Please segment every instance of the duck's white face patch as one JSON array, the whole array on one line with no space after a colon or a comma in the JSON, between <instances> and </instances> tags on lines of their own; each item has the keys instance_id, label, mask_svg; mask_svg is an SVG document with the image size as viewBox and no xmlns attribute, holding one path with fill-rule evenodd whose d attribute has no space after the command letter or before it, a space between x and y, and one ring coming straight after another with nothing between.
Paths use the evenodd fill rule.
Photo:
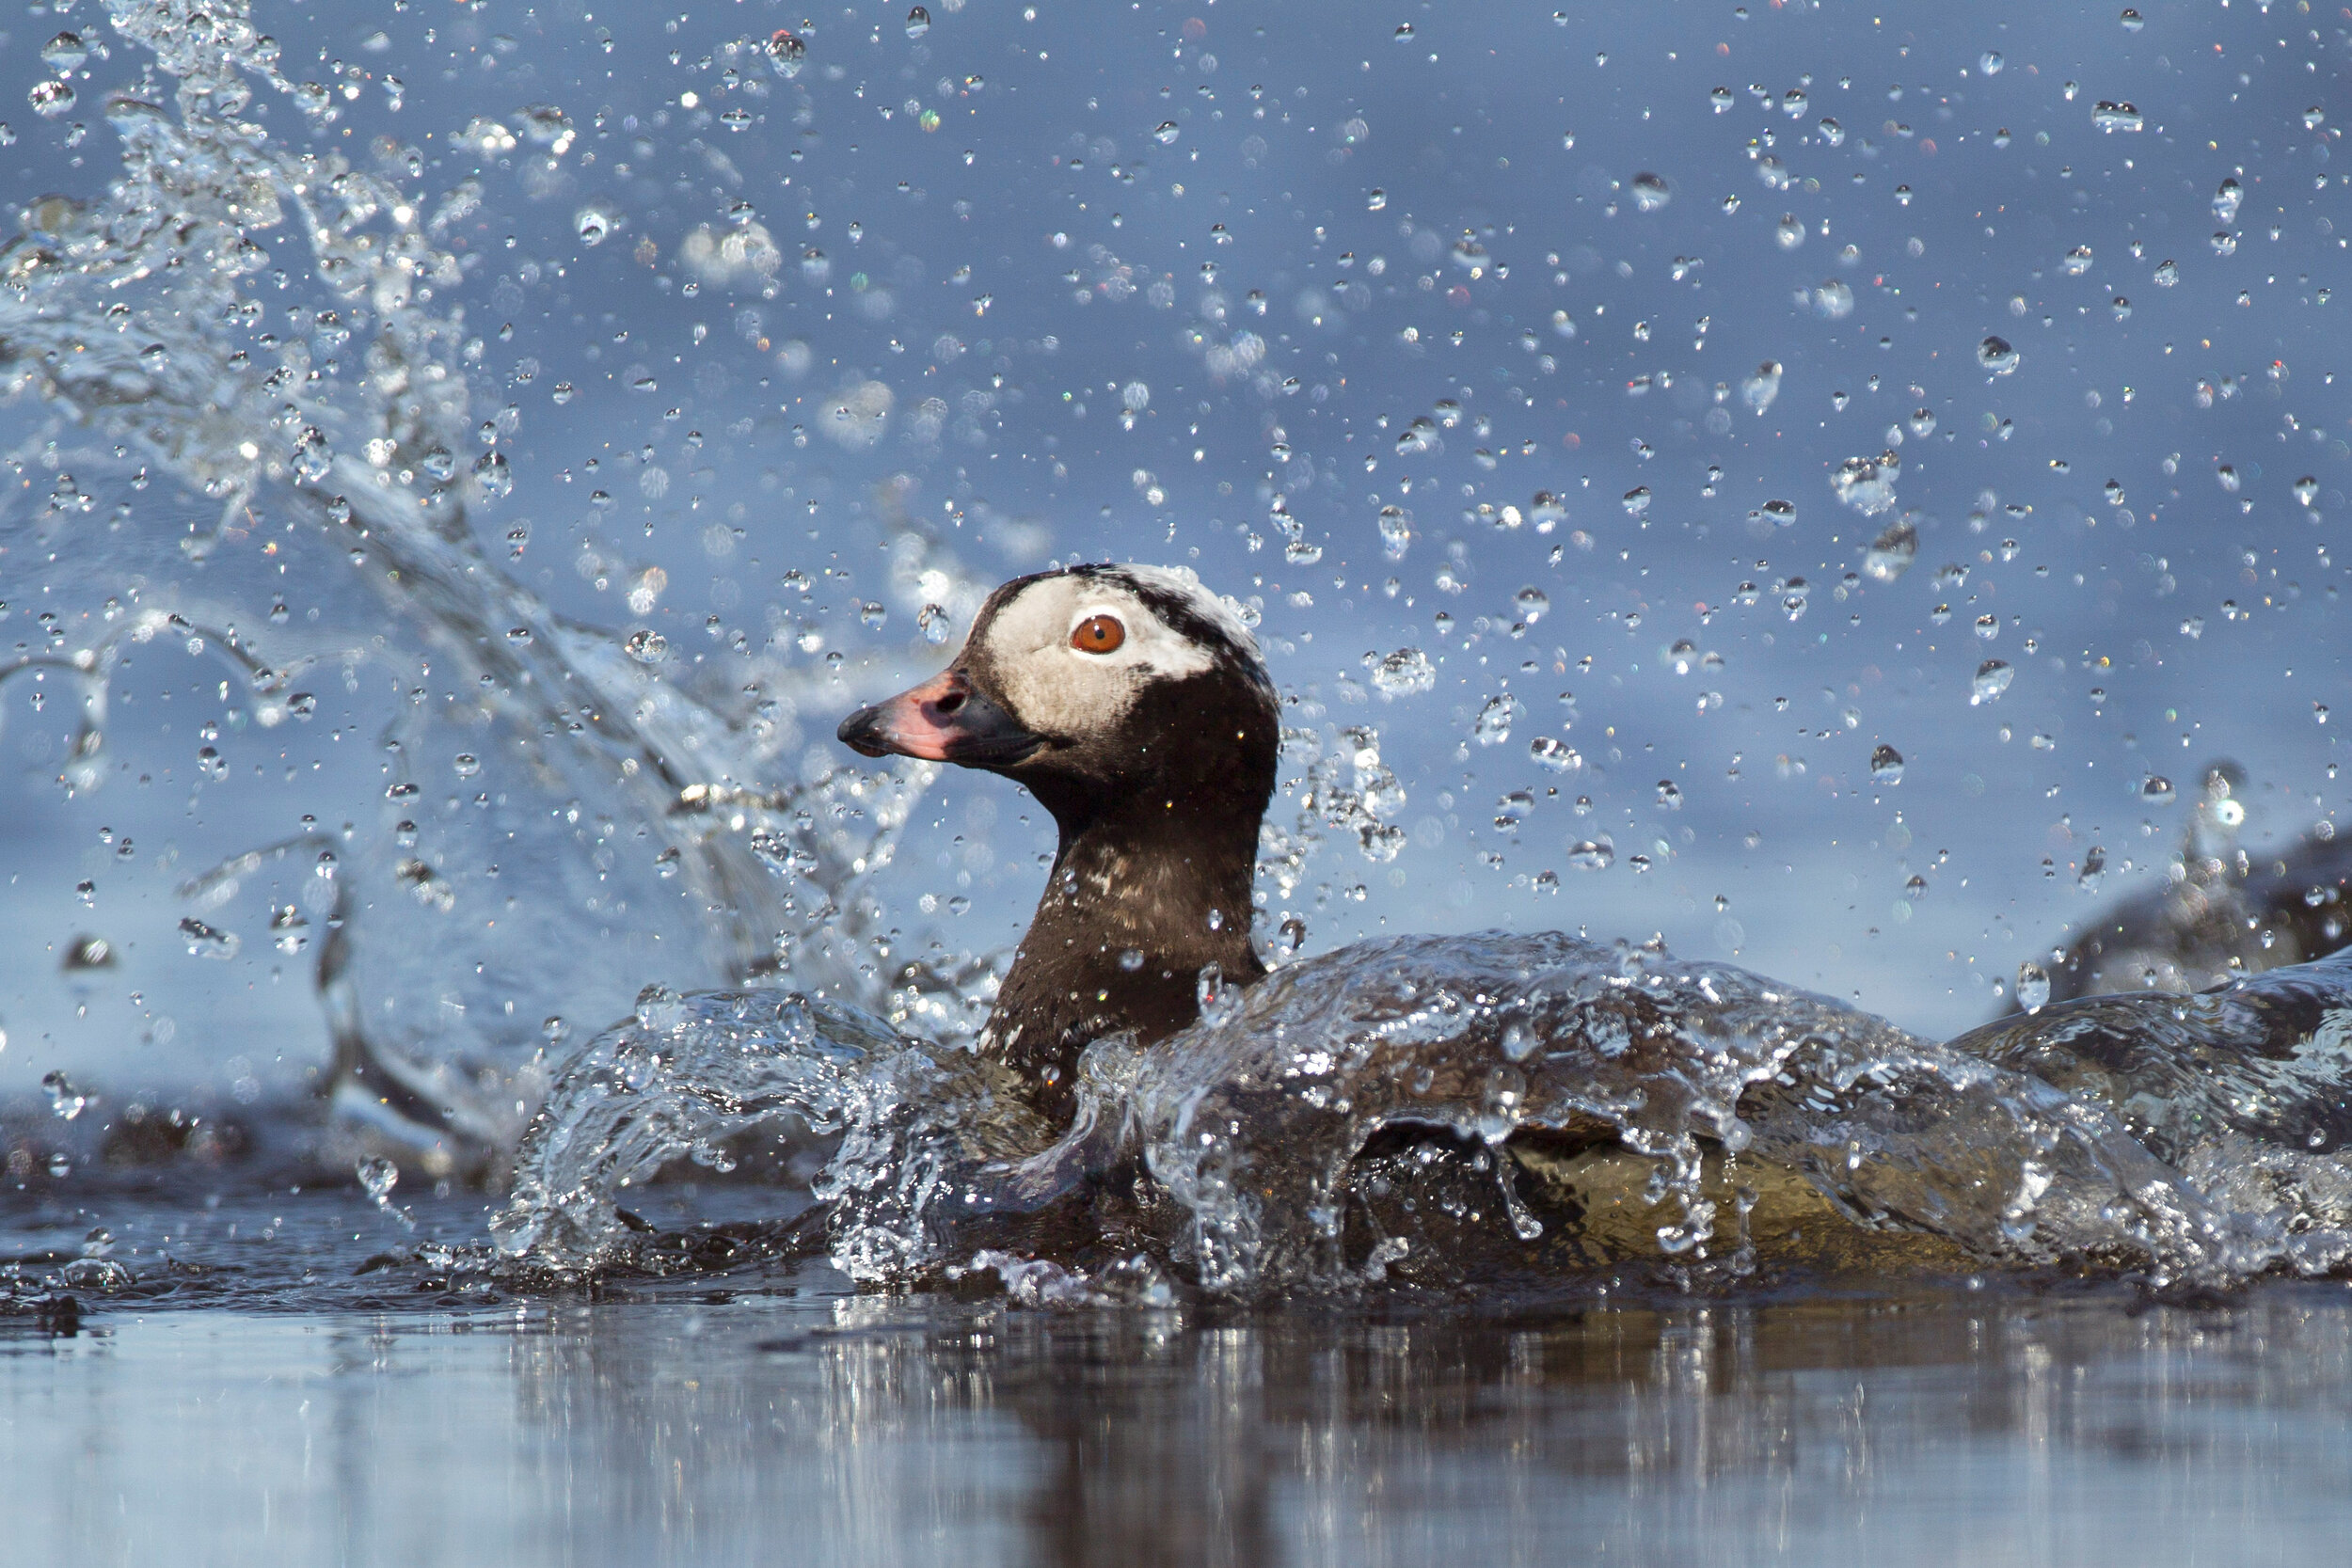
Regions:
<instances>
[{"instance_id":1,"label":"duck's white face patch","mask_svg":"<svg viewBox=\"0 0 2352 1568\"><path fill-rule=\"evenodd\" d=\"M1136 594L1113 579L1060 575L1031 583L1001 607L979 632L980 649L1009 710L1019 721L1042 734L1070 738L1116 727L1142 688L1153 680L1178 680L1204 673L1215 665L1220 654L1168 626ZM1148 571L1152 588L1178 592L1221 623L1231 620L1240 647L1252 646L1237 619L1203 588L1175 573L1152 568L1125 568L1139 578ZM1124 630L1119 647L1107 653L1086 652L1072 644L1075 629L1097 616L1113 616Z\"/></svg>"}]
</instances>

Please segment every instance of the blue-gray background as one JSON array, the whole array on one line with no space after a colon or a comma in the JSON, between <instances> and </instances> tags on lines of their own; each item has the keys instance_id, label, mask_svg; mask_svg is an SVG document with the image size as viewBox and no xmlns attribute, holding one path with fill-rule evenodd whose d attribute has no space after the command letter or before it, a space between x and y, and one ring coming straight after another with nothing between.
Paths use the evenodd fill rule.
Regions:
<instances>
[{"instance_id":1,"label":"blue-gray background","mask_svg":"<svg viewBox=\"0 0 2352 1568\"><path fill-rule=\"evenodd\" d=\"M2227 755L2249 769L2253 840L2279 843L2338 809L2331 768L2352 700L2338 628L2345 490L2344 177L2336 171L2349 12L2299 5L2090 6L1685 6L935 4L917 37L905 6L261 5L289 75L336 89L332 122L261 99L271 135L352 150L388 134L418 150L423 201L477 180L479 205L451 226L481 418L513 404L514 496L477 522L493 560L527 518L516 578L580 619L712 649L739 627L817 669L846 650L839 710L941 657L887 587L895 538L927 529L982 578L1084 557L1178 562L1262 610L1267 656L1305 727L1373 723L1406 790L1405 851L1382 864L1334 840L1296 899L1317 950L1376 929L1568 927L1737 961L1946 1034L1999 1006L1993 985L2110 898L2161 878L2203 765ZM242 848L385 811L375 740L405 676L328 684L310 724L238 731L210 669L141 658L119 681L106 787L69 798L56 783L73 716L14 682L1 736L0 1088L60 1067L107 1082L297 1081L326 1050L304 957L274 951L258 898L207 916L246 937L228 963L188 956L178 883ZM1002 784L957 777L938 785L888 883L896 901L968 892L954 939L989 948L1019 933L1049 840ZM118 155L96 100L146 64L121 40L77 70L83 108L51 120L25 103L56 30L107 39L96 0L8 22L0 199L99 193ZM24 640L40 605L86 615L109 590L103 529L81 579L0 553L1 631ZM260 588L369 639L326 542ZM0 406L15 516L44 499L50 409ZM1839 464L1895 449L1896 507L1867 518L1832 490ZM113 525L167 541L205 504L155 486ZM1435 689L1387 700L1362 658L1411 647L1436 662ZM1859 576L1871 537L1910 512L1919 559L1891 584ZM85 931L117 944L117 967L73 976L59 957ZM800 75L781 80L757 45L787 25L807 44ZM1505 692L1522 705L1505 742L1477 744L1473 716ZM1528 751L1544 735L1576 748L1581 770L1547 772ZM528 104L570 117L562 148L529 136ZM1411 513L1404 559L1384 555L1378 515ZM1986 658L2014 668L1997 701L1969 700ZM1746 388L1767 360L1784 368L1760 414ZM1606 839L1613 863L1579 870L1569 846ZM625 598L658 565L667 585L644 611ZM1880 744L1905 758L1899 784L1871 778ZM1979 363L1993 335L2019 355L2010 374ZM2099 893L2077 885L2093 845L2109 866ZM1414 419L1438 426L1427 451L1398 451ZM1498 801L1524 788L1524 820L1498 829ZM2171 805L2142 799L2152 772L2181 786Z\"/></svg>"}]
</instances>

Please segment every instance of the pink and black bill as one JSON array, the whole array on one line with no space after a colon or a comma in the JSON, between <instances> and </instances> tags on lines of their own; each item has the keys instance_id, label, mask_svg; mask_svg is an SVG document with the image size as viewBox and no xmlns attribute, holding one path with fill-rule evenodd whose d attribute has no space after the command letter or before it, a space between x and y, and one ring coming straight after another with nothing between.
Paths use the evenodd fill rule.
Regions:
<instances>
[{"instance_id":1,"label":"pink and black bill","mask_svg":"<svg viewBox=\"0 0 2352 1568\"><path fill-rule=\"evenodd\" d=\"M893 754L985 768L1005 768L1020 764L1045 744L1045 738L1027 730L1000 705L977 689L965 671L952 669L903 693L853 713L838 728L839 740L869 758Z\"/></svg>"}]
</instances>

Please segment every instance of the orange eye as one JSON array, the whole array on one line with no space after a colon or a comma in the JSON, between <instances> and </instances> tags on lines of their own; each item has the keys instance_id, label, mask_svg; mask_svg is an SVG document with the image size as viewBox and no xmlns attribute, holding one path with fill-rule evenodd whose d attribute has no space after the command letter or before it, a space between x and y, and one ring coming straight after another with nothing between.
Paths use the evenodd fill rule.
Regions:
<instances>
[{"instance_id":1,"label":"orange eye","mask_svg":"<svg viewBox=\"0 0 2352 1568\"><path fill-rule=\"evenodd\" d=\"M1126 630L1120 620L1108 614L1098 614L1080 624L1071 634L1071 646L1077 650L1098 655L1104 655L1114 652L1123 644Z\"/></svg>"}]
</instances>

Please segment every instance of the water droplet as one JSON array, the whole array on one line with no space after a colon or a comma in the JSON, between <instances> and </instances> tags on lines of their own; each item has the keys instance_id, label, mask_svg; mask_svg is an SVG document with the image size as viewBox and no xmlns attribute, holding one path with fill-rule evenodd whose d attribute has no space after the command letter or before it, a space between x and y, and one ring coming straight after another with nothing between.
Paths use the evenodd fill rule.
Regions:
<instances>
[{"instance_id":1,"label":"water droplet","mask_svg":"<svg viewBox=\"0 0 2352 1568\"><path fill-rule=\"evenodd\" d=\"M2239 181L2233 177L2221 181L2213 198L2212 207L2217 221L2224 225L2233 224L2243 199L2243 188Z\"/></svg>"},{"instance_id":2,"label":"water droplet","mask_svg":"<svg viewBox=\"0 0 2352 1568\"><path fill-rule=\"evenodd\" d=\"M1290 915L1280 923L1278 953L1284 958L1295 958L1303 948L1308 933L1307 926L1303 919L1295 915Z\"/></svg>"},{"instance_id":3,"label":"water droplet","mask_svg":"<svg viewBox=\"0 0 2352 1568\"><path fill-rule=\"evenodd\" d=\"M921 39L930 30L931 19L927 8L916 6L910 10L905 24L905 35L911 39Z\"/></svg>"},{"instance_id":4,"label":"water droplet","mask_svg":"<svg viewBox=\"0 0 2352 1568\"><path fill-rule=\"evenodd\" d=\"M50 79L36 83L28 91L28 101L36 112L46 118L57 118L69 113L75 105L77 98L73 88L62 80Z\"/></svg>"},{"instance_id":5,"label":"water droplet","mask_svg":"<svg viewBox=\"0 0 2352 1568\"><path fill-rule=\"evenodd\" d=\"M1436 682L1436 669L1426 654L1417 647L1406 647L1380 657L1372 664L1370 677L1372 685L1383 696L1391 699L1433 690Z\"/></svg>"},{"instance_id":6,"label":"water droplet","mask_svg":"<svg viewBox=\"0 0 2352 1568\"><path fill-rule=\"evenodd\" d=\"M1727 113L1733 106L1735 100L1731 89L1725 87L1716 87L1709 94L1709 101L1716 114Z\"/></svg>"},{"instance_id":7,"label":"water droplet","mask_svg":"<svg viewBox=\"0 0 2352 1568\"><path fill-rule=\"evenodd\" d=\"M1473 721L1472 736L1481 746L1494 746L1508 739L1512 725L1522 710L1518 699L1509 693L1503 693L1487 699Z\"/></svg>"},{"instance_id":8,"label":"water droplet","mask_svg":"<svg viewBox=\"0 0 2352 1568\"><path fill-rule=\"evenodd\" d=\"M2295 481L2292 488L2298 504L2308 508L2313 506L2318 496L2319 483L2314 476L2306 475Z\"/></svg>"},{"instance_id":9,"label":"water droplet","mask_svg":"<svg viewBox=\"0 0 2352 1568\"><path fill-rule=\"evenodd\" d=\"M1567 851L1567 857L1571 864L1581 870L1597 872L1607 869L1613 863L1613 847L1606 842L1594 840L1578 840L1569 845Z\"/></svg>"},{"instance_id":10,"label":"water droplet","mask_svg":"<svg viewBox=\"0 0 2352 1568\"><path fill-rule=\"evenodd\" d=\"M399 1180L399 1170L394 1161L382 1156L373 1156L358 1160L355 1168L355 1175L368 1196L379 1206L387 1204Z\"/></svg>"},{"instance_id":11,"label":"water droplet","mask_svg":"<svg viewBox=\"0 0 2352 1568\"><path fill-rule=\"evenodd\" d=\"M60 73L69 72L80 67L87 56L88 51L82 38L71 30L58 32L40 51L40 57L52 70Z\"/></svg>"},{"instance_id":12,"label":"water droplet","mask_svg":"<svg viewBox=\"0 0 2352 1568\"><path fill-rule=\"evenodd\" d=\"M1886 527L1870 545L1865 555L1864 571L1872 579L1882 582L1892 582L1900 577L1915 561L1919 547L1918 531L1909 514Z\"/></svg>"},{"instance_id":13,"label":"water droplet","mask_svg":"<svg viewBox=\"0 0 2352 1568\"><path fill-rule=\"evenodd\" d=\"M660 632L644 627L631 634L624 644L625 650L631 658L643 664L650 665L659 663L666 657L667 647L666 640Z\"/></svg>"},{"instance_id":14,"label":"water droplet","mask_svg":"<svg viewBox=\"0 0 2352 1568\"><path fill-rule=\"evenodd\" d=\"M2087 273L2092 264L2093 253L2090 245L2076 245L2068 251L2062 259L2062 269L2067 277L2080 277Z\"/></svg>"},{"instance_id":15,"label":"water droplet","mask_svg":"<svg viewBox=\"0 0 2352 1568\"><path fill-rule=\"evenodd\" d=\"M1520 589L1515 599L1520 621L1529 626L1534 625L1549 611L1550 604L1548 594L1540 589L1531 586Z\"/></svg>"},{"instance_id":16,"label":"water droplet","mask_svg":"<svg viewBox=\"0 0 2352 1568\"><path fill-rule=\"evenodd\" d=\"M1375 187L1369 192L1367 199L1367 211L1379 212L1385 210L1389 200L1384 190Z\"/></svg>"},{"instance_id":17,"label":"water droplet","mask_svg":"<svg viewBox=\"0 0 2352 1568\"><path fill-rule=\"evenodd\" d=\"M41 1085L48 1097L53 1114L62 1119L70 1121L77 1118L89 1102L87 1096L80 1092L63 1070L52 1070L42 1077Z\"/></svg>"},{"instance_id":18,"label":"water droplet","mask_svg":"<svg viewBox=\"0 0 2352 1568\"><path fill-rule=\"evenodd\" d=\"M1774 233L1779 247L1784 250L1793 250L1802 245L1805 236L1805 228L1803 222L1792 214L1784 214L1775 227Z\"/></svg>"},{"instance_id":19,"label":"water droplet","mask_svg":"<svg viewBox=\"0 0 2352 1568\"><path fill-rule=\"evenodd\" d=\"M1980 72L1988 76L1999 74L2004 66L2003 56L1997 52L1988 52L1980 55L1979 63Z\"/></svg>"},{"instance_id":20,"label":"water droplet","mask_svg":"<svg viewBox=\"0 0 2352 1568\"><path fill-rule=\"evenodd\" d=\"M2169 288L2177 284L2180 277L2177 262L2168 260L2159 264L2153 276L2153 281L2159 287Z\"/></svg>"},{"instance_id":21,"label":"water droplet","mask_svg":"<svg viewBox=\"0 0 2352 1568\"><path fill-rule=\"evenodd\" d=\"M190 956L224 960L233 958L241 948L241 940L235 933L216 928L192 917L184 917L179 923L179 931Z\"/></svg>"},{"instance_id":22,"label":"water droplet","mask_svg":"<svg viewBox=\"0 0 2352 1568\"><path fill-rule=\"evenodd\" d=\"M2151 774L2145 778L2139 791L2140 800L2148 803L2161 805L2172 803L2176 798L2175 786L2167 777Z\"/></svg>"},{"instance_id":23,"label":"water droplet","mask_svg":"<svg viewBox=\"0 0 2352 1568\"><path fill-rule=\"evenodd\" d=\"M1152 132L1152 138L1161 145L1172 145L1178 140L1181 133L1176 123L1172 121L1164 121Z\"/></svg>"},{"instance_id":24,"label":"water droplet","mask_svg":"<svg viewBox=\"0 0 2352 1568\"><path fill-rule=\"evenodd\" d=\"M281 953L290 956L299 953L307 944L308 923L294 904L274 907L269 925L275 947Z\"/></svg>"},{"instance_id":25,"label":"water droplet","mask_svg":"<svg viewBox=\"0 0 2352 1568\"><path fill-rule=\"evenodd\" d=\"M1219 965L1212 963L1201 968L1197 975L1196 997L1201 1022L1211 1027L1220 1027L1231 1022L1241 1009L1241 988L1225 977Z\"/></svg>"},{"instance_id":26,"label":"water droplet","mask_svg":"<svg viewBox=\"0 0 2352 1568\"><path fill-rule=\"evenodd\" d=\"M2121 132L2137 133L2143 129L2144 119L2139 111L2131 103L2100 101L2093 108L2093 124L2103 132L2110 134Z\"/></svg>"},{"instance_id":27,"label":"water droplet","mask_svg":"<svg viewBox=\"0 0 2352 1568\"><path fill-rule=\"evenodd\" d=\"M2019 962L2016 976L2016 1000L2030 1012L2037 1012L2049 1002L2052 988L2049 976L2040 964L2028 959Z\"/></svg>"},{"instance_id":28,"label":"water droplet","mask_svg":"<svg viewBox=\"0 0 2352 1568\"><path fill-rule=\"evenodd\" d=\"M945 608L936 604L925 604L916 616L917 626L926 641L935 645L943 644L952 632L952 618Z\"/></svg>"},{"instance_id":29,"label":"water droplet","mask_svg":"<svg viewBox=\"0 0 2352 1568\"><path fill-rule=\"evenodd\" d=\"M1778 396L1783 375L1783 365L1776 361L1762 362L1755 374L1743 379L1740 388L1741 400L1760 417Z\"/></svg>"},{"instance_id":30,"label":"water droplet","mask_svg":"<svg viewBox=\"0 0 2352 1568\"><path fill-rule=\"evenodd\" d=\"M2317 130L2324 124L2326 118L2323 108L2315 105L2304 111L2302 118L2307 129Z\"/></svg>"},{"instance_id":31,"label":"water droplet","mask_svg":"<svg viewBox=\"0 0 2352 1568\"><path fill-rule=\"evenodd\" d=\"M2014 678L2014 671L2009 664L1997 659L1988 659L1981 664L1972 679L1970 705L1978 705L1997 700L2009 688Z\"/></svg>"},{"instance_id":32,"label":"water droplet","mask_svg":"<svg viewBox=\"0 0 2352 1568\"><path fill-rule=\"evenodd\" d=\"M1377 520L1384 553L1390 561L1403 560L1412 540L1411 514L1404 508L1394 505L1381 507Z\"/></svg>"},{"instance_id":33,"label":"water droplet","mask_svg":"<svg viewBox=\"0 0 2352 1568\"><path fill-rule=\"evenodd\" d=\"M1851 287L1840 279L1828 279L1817 286L1812 294L1814 309L1819 315L1827 320L1841 320L1850 315L1854 309L1855 297Z\"/></svg>"},{"instance_id":34,"label":"water droplet","mask_svg":"<svg viewBox=\"0 0 2352 1568\"><path fill-rule=\"evenodd\" d=\"M292 467L296 479L304 484L316 484L325 480L331 468L333 454L327 436L317 426L305 426L298 435L292 452Z\"/></svg>"},{"instance_id":35,"label":"water droplet","mask_svg":"<svg viewBox=\"0 0 2352 1568\"><path fill-rule=\"evenodd\" d=\"M601 201L593 201L580 206L574 214L574 228L583 244L593 246L600 244L623 223L623 217L614 208Z\"/></svg>"},{"instance_id":36,"label":"water droplet","mask_svg":"<svg viewBox=\"0 0 2352 1568\"><path fill-rule=\"evenodd\" d=\"M472 778L481 771L481 763L476 755L467 752L460 752L455 755L453 761L453 769L459 778Z\"/></svg>"},{"instance_id":37,"label":"water droplet","mask_svg":"<svg viewBox=\"0 0 2352 1568\"><path fill-rule=\"evenodd\" d=\"M1547 736L1534 737L1530 743L1531 757L1540 766L1553 772L1565 772L1581 768L1582 761L1581 755L1565 742L1556 737Z\"/></svg>"},{"instance_id":38,"label":"water droplet","mask_svg":"<svg viewBox=\"0 0 2352 1568\"><path fill-rule=\"evenodd\" d=\"M2005 375L2014 372L2021 356L2009 342L1997 336L1987 336L1979 346L1977 356L1980 365L1993 374Z\"/></svg>"},{"instance_id":39,"label":"water droplet","mask_svg":"<svg viewBox=\"0 0 2352 1568\"><path fill-rule=\"evenodd\" d=\"M2127 32L2138 33L2145 25L2144 20L2136 9L2126 8L2122 11L2120 20L2122 26Z\"/></svg>"},{"instance_id":40,"label":"water droplet","mask_svg":"<svg viewBox=\"0 0 2352 1568\"><path fill-rule=\"evenodd\" d=\"M1652 499L1650 490L1645 486L1637 486L1625 494L1622 499L1625 510L1631 515L1640 516L1647 512Z\"/></svg>"},{"instance_id":41,"label":"water droplet","mask_svg":"<svg viewBox=\"0 0 2352 1568\"><path fill-rule=\"evenodd\" d=\"M778 29L771 36L765 47L771 65L778 75L787 80L797 77L805 63L806 46L799 37L785 29Z\"/></svg>"},{"instance_id":42,"label":"water droplet","mask_svg":"<svg viewBox=\"0 0 2352 1568\"><path fill-rule=\"evenodd\" d=\"M1635 175L1631 183L1632 194L1638 210L1643 213L1654 212L1669 204L1672 198L1671 189L1663 178L1654 173L1643 172Z\"/></svg>"},{"instance_id":43,"label":"water droplet","mask_svg":"<svg viewBox=\"0 0 2352 1568\"><path fill-rule=\"evenodd\" d=\"M1901 461L1898 453L1890 450L1874 458L1856 456L1843 461L1831 476L1833 490L1839 500L1868 516L1893 509L1896 501L1895 486L1901 470Z\"/></svg>"},{"instance_id":44,"label":"water droplet","mask_svg":"<svg viewBox=\"0 0 2352 1568\"><path fill-rule=\"evenodd\" d=\"M1890 786L1900 784L1906 765L1901 754L1890 745L1881 743L1874 748L1869 762L1871 776L1874 782Z\"/></svg>"}]
</instances>

